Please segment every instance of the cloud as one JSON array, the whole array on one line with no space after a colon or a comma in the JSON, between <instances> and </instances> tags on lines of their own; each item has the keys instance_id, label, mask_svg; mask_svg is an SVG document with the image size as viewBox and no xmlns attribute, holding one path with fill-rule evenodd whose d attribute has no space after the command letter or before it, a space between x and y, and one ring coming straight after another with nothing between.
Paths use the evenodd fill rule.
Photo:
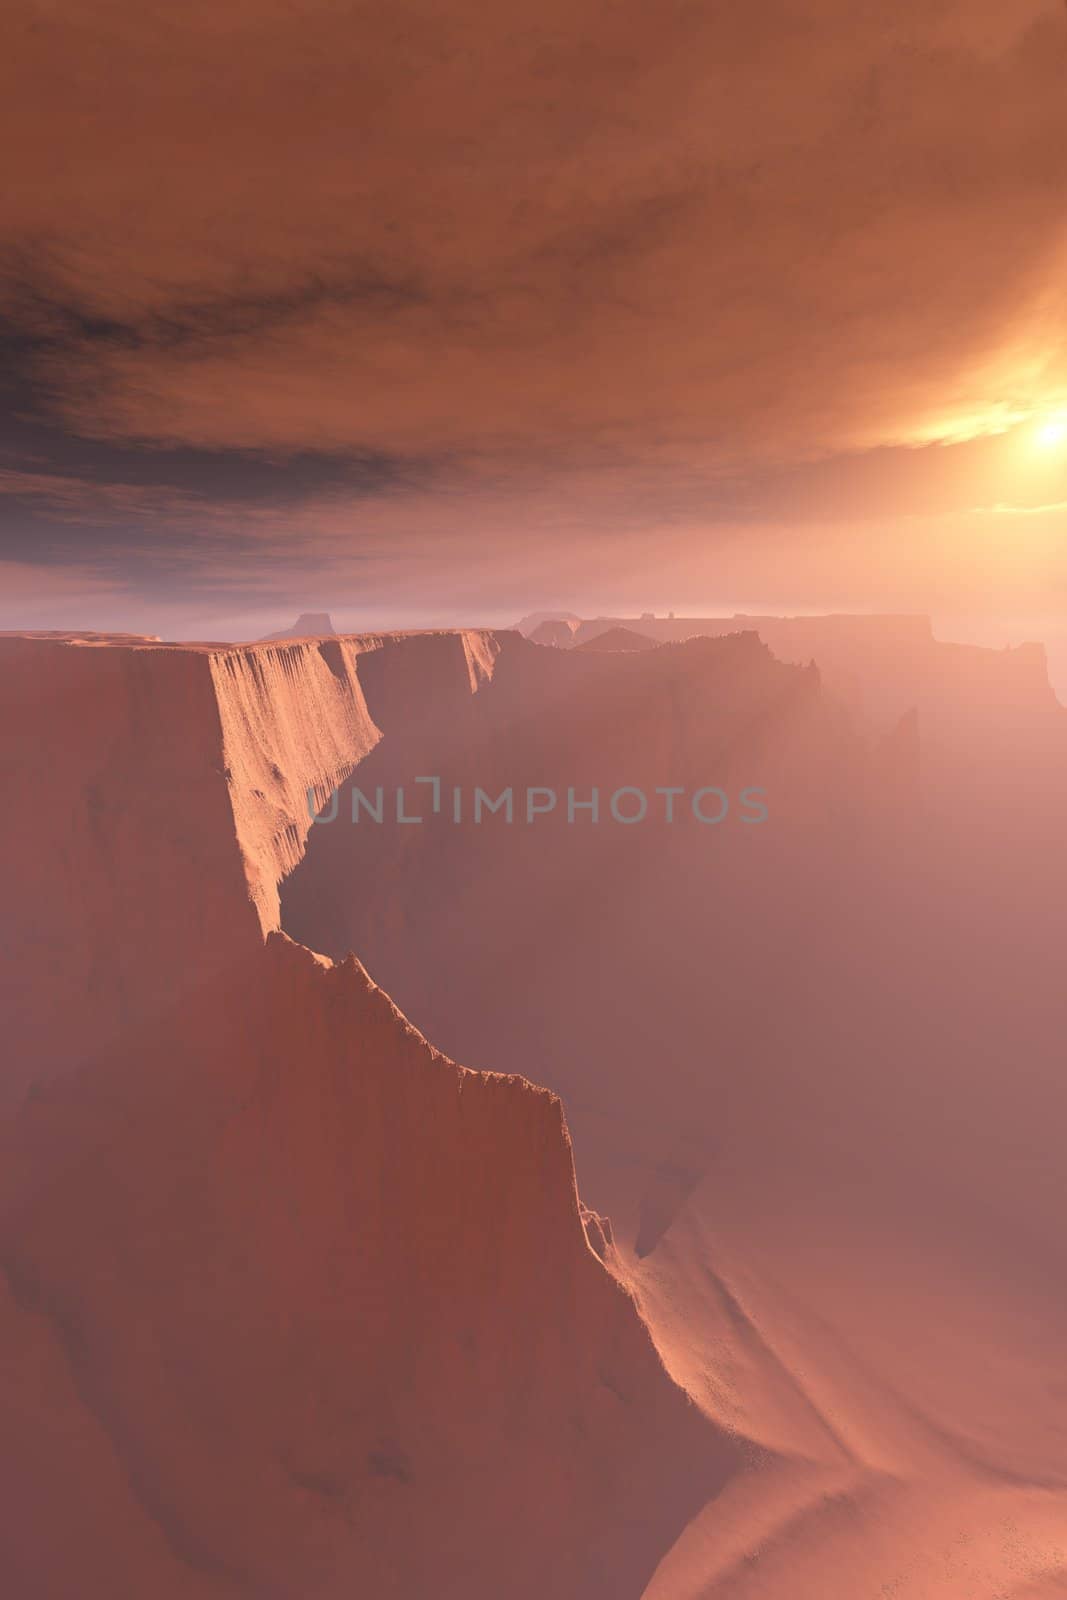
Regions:
<instances>
[{"instance_id":1,"label":"cloud","mask_svg":"<svg viewBox=\"0 0 1067 1600\"><path fill-rule=\"evenodd\" d=\"M855 545L879 571L873 520L1056 498L1006 464L999 430L1067 398L1062 197L1067 187L1067 23L1053 0L898 0L895 6L845 0L725 6L682 0L550 0L533 10L512 0L238 1L234 5L15 0L0 91L5 147L20 154L0 238L0 290L10 418L0 491L0 537L8 554L58 561L92 549L142 587L260 552L278 568L396 584L461 562L511 579L546 560L589 571L632 554L639 535L687 553L693 574L748 549L753 583L773 530L788 526L793 554L814 546L804 529L853 521Z\"/></svg>"}]
</instances>

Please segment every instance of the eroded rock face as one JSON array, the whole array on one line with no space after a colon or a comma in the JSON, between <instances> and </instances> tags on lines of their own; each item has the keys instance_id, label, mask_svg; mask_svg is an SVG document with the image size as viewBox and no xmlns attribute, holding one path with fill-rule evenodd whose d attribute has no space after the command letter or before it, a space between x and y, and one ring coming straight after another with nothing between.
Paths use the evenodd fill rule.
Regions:
<instances>
[{"instance_id":1,"label":"eroded rock face","mask_svg":"<svg viewBox=\"0 0 1067 1600\"><path fill-rule=\"evenodd\" d=\"M589 1247L560 1101L519 1078L464 1071L432 1049L353 959L336 966L270 929L277 880L300 854L306 789L322 796L375 745L382 727L475 693L493 672L498 643L487 635L320 643L230 650L84 648L57 641L3 641L7 810L15 984L4 989L6 1112L0 1124L0 1332L6 1492L0 1512L0 1564L13 1594L38 1597L373 1596L603 1600L640 1595L665 1548L740 1468L739 1446L698 1412L667 1376L630 1296Z\"/></svg>"},{"instance_id":2,"label":"eroded rock face","mask_svg":"<svg viewBox=\"0 0 1067 1600\"><path fill-rule=\"evenodd\" d=\"M491 637L441 634L396 641L382 636L241 647L169 646L143 641L124 647L81 638L0 637L0 721L4 740L2 804L6 825L0 846L9 913L0 924L9 1066L0 1083L0 1105L15 1103L30 1088L87 1062L180 994L259 947L262 935L278 926L278 885L299 859L316 809L382 736L374 717L433 715L444 693L464 700L492 665Z\"/></svg>"}]
</instances>

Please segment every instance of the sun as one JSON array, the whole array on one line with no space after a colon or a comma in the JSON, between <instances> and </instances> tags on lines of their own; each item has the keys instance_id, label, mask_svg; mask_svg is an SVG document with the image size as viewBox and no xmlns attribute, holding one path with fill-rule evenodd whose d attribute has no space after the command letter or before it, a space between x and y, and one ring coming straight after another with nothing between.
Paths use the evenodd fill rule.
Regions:
<instances>
[{"instance_id":1,"label":"sun","mask_svg":"<svg viewBox=\"0 0 1067 1600\"><path fill-rule=\"evenodd\" d=\"M1036 434L1036 442L1040 448L1047 450L1056 449L1067 445L1067 412L1061 412L1045 418L1038 426Z\"/></svg>"}]
</instances>

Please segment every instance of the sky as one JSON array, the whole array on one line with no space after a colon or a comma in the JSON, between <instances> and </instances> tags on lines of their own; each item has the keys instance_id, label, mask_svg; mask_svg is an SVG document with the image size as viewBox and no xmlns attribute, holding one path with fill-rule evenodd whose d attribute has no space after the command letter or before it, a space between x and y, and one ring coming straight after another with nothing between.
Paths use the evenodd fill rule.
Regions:
<instances>
[{"instance_id":1,"label":"sky","mask_svg":"<svg viewBox=\"0 0 1067 1600\"><path fill-rule=\"evenodd\" d=\"M1067 6L1056 0L602 0L227 0L8 0L0 78L0 142L6 170L0 219L0 628L103 627L194 637L250 637L317 609L349 628L510 621L527 612L928 611L962 627L1067 637Z\"/></svg>"}]
</instances>

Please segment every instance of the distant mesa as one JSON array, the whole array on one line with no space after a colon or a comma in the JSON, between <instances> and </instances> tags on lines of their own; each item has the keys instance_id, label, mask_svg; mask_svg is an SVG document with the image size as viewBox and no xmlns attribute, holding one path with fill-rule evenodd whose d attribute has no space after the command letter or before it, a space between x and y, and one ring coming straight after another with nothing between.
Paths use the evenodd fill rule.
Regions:
<instances>
[{"instance_id":1,"label":"distant mesa","mask_svg":"<svg viewBox=\"0 0 1067 1600\"><path fill-rule=\"evenodd\" d=\"M263 636L259 642L268 642L299 638L328 636L336 633L329 613L301 613L291 628Z\"/></svg>"},{"instance_id":2,"label":"distant mesa","mask_svg":"<svg viewBox=\"0 0 1067 1600\"><path fill-rule=\"evenodd\" d=\"M587 640L575 648L584 652L621 652L644 651L657 648L659 642L649 636L624 627L614 627Z\"/></svg>"},{"instance_id":3,"label":"distant mesa","mask_svg":"<svg viewBox=\"0 0 1067 1600\"><path fill-rule=\"evenodd\" d=\"M545 646L570 649L573 645L576 623L562 618L545 619L527 635L532 642Z\"/></svg>"},{"instance_id":4,"label":"distant mesa","mask_svg":"<svg viewBox=\"0 0 1067 1600\"><path fill-rule=\"evenodd\" d=\"M565 611L546 611L542 610L524 616L515 626L516 630L531 638L545 622L553 623L560 622L570 624L572 631L578 627L582 619L573 613Z\"/></svg>"}]
</instances>

